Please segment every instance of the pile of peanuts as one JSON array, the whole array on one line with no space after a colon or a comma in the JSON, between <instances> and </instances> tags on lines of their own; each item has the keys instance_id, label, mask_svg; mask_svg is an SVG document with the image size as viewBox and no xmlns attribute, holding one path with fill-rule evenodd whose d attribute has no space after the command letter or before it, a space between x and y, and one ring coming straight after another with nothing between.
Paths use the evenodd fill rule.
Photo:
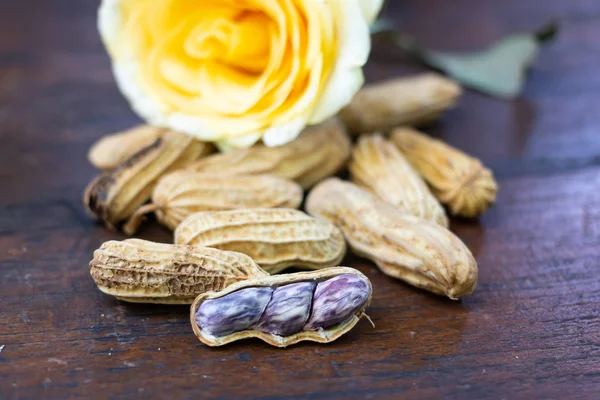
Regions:
<instances>
[{"instance_id":1,"label":"pile of peanuts","mask_svg":"<svg viewBox=\"0 0 600 400\"><path fill-rule=\"evenodd\" d=\"M200 142L180 132L144 125L100 139L89 152L90 163L104 171L87 186L83 200L90 213L107 228L134 235L150 213L175 236L172 244L161 244L138 239L105 242L95 253L90 265L92 277L100 290L123 301L166 304L191 304L190 319L193 331L204 344L218 346L242 339L255 337L280 348L305 340L327 344L352 329L363 316L373 296L371 281L357 269L339 266L349 249L375 263L383 273L414 286L455 300L473 292L477 283L478 265L466 245L448 229L448 215L475 218L494 204L498 187L491 171L478 160L413 128L437 119L458 102L462 90L458 84L439 75L427 74L366 86L339 115L319 125L307 128L295 141L273 149L260 144L219 154L211 144ZM349 181L334 177L349 168ZM305 272L281 274L290 267L299 268Z\"/></svg>"}]
</instances>

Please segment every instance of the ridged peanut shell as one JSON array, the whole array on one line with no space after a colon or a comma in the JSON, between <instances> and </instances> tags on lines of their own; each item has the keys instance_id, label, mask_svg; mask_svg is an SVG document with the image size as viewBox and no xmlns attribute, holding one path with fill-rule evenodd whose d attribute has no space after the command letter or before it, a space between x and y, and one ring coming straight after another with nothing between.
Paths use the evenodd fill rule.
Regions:
<instances>
[{"instance_id":1,"label":"ridged peanut shell","mask_svg":"<svg viewBox=\"0 0 600 400\"><path fill-rule=\"evenodd\" d=\"M401 127L393 132L391 139L408 160L430 185L436 197L443 203L447 205L453 215L470 218L478 216L487 210L496 200L498 185L491 171L482 164L480 160L467 155L461 151L415 130Z\"/></svg>"},{"instance_id":2,"label":"ridged peanut shell","mask_svg":"<svg viewBox=\"0 0 600 400\"><path fill-rule=\"evenodd\" d=\"M386 132L400 125L417 126L436 120L447 110L454 106L462 93L462 89L459 84L438 74L432 73L428 73L420 75L395 79L378 83L367 85L357 93L350 104L341 111L340 116L351 134L357 134L377 132Z\"/></svg>"},{"instance_id":3,"label":"ridged peanut shell","mask_svg":"<svg viewBox=\"0 0 600 400\"><path fill-rule=\"evenodd\" d=\"M448 227L448 219L442 206L433 195L421 177L399 151L394 144L379 134L361 136L353 151L353 155L349 167L353 182L408 214L434 222L444 227Z\"/></svg>"},{"instance_id":4,"label":"ridged peanut shell","mask_svg":"<svg viewBox=\"0 0 600 400\"><path fill-rule=\"evenodd\" d=\"M240 340L252 338L258 338L271 345L282 348L304 341L310 341L320 343L330 343L352 329L364 315L364 310L369 306L371 299L372 287L368 278L355 269L346 267L334 267L316 271L277 275L261 278L252 279L234 284L219 292L212 292L199 295L192 304L190 312L190 319L193 331L200 341L209 346L220 346ZM275 288L293 283L304 282L321 282L343 274L353 274L363 277L369 284L370 294L364 305L357 310L351 318L344 322L329 328L313 331L303 331L293 335L285 337L253 330L247 330L220 337L213 336L203 331L197 324L195 320L195 315L203 301L210 299L215 299L245 288L266 287Z\"/></svg>"},{"instance_id":5,"label":"ridged peanut shell","mask_svg":"<svg viewBox=\"0 0 600 400\"><path fill-rule=\"evenodd\" d=\"M308 188L326 178L334 175L345 167L350 155L351 144L344 126L338 119L333 118L321 124L307 128L297 139L287 144L277 147L267 147L261 144L245 149L238 149L230 152L209 156L193 164L190 168L197 172L234 175L245 174L268 174L296 181L304 188Z\"/></svg>"},{"instance_id":6,"label":"ridged peanut shell","mask_svg":"<svg viewBox=\"0 0 600 400\"><path fill-rule=\"evenodd\" d=\"M200 294L211 291L217 292L232 284L248 279L260 278L268 275L246 255L237 253L208 248L162 244L136 239L130 239L123 241L108 241L94 252L94 257L90 264L92 277L101 291L124 301L142 303L177 304L191 304L194 298Z\"/></svg>"},{"instance_id":7,"label":"ridged peanut shell","mask_svg":"<svg viewBox=\"0 0 600 400\"><path fill-rule=\"evenodd\" d=\"M163 177L159 182L152 195L152 204L141 209L132 218L125 228L125 233L134 234L145 213L150 211L154 212L159 222L163 225L173 230L190 215L200 212L209 211L218 211L251 208L298 208L303 201L303 188L295 182L270 175L219 175L195 172L187 169L175 172Z\"/></svg>"},{"instance_id":8,"label":"ridged peanut shell","mask_svg":"<svg viewBox=\"0 0 600 400\"><path fill-rule=\"evenodd\" d=\"M150 199L153 189L160 178L169 172L186 167L206 152L206 144L198 141L182 133L168 131L150 145L141 150L114 169L99 176L90 183L84 194L84 202L91 214L110 228L114 228L121 222L133 215L136 210Z\"/></svg>"},{"instance_id":9,"label":"ridged peanut shell","mask_svg":"<svg viewBox=\"0 0 600 400\"><path fill-rule=\"evenodd\" d=\"M275 274L291 266L309 269L321 269L338 265L346 254L346 244L341 231L334 225L327 221L311 217L299 210L287 209L244 209L239 210L216 212L205 212L191 215L179 225L175 232L175 244L203 246L238 252L248 255L268 273Z\"/></svg>"},{"instance_id":10,"label":"ridged peanut shell","mask_svg":"<svg viewBox=\"0 0 600 400\"><path fill-rule=\"evenodd\" d=\"M88 153L88 159L97 169L108 170L113 169L142 149L150 145L168 130L145 124L121 132L105 136L96 142L90 149ZM205 142L205 153L208 154L214 148L209 144Z\"/></svg>"},{"instance_id":11,"label":"ridged peanut shell","mask_svg":"<svg viewBox=\"0 0 600 400\"><path fill-rule=\"evenodd\" d=\"M405 214L397 208L377 198L368 192L351 183L332 178L323 182L313 189L307 199L306 208L311 215L329 220L335 224L342 230L351 249L358 255L372 260L385 274L402 280L414 286L456 299L472 293L476 285L478 274L477 264L471 253L462 241L448 230L437 224Z\"/></svg>"}]
</instances>

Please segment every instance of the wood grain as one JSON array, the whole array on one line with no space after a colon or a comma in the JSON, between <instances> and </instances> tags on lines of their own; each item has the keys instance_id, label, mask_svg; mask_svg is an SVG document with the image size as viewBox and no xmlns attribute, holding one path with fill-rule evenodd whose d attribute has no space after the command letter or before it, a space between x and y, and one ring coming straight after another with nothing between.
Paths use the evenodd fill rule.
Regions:
<instances>
[{"instance_id":1,"label":"wood grain","mask_svg":"<svg viewBox=\"0 0 600 400\"><path fill-rule=\"evenodd\" d=\"M345 262L367 274L374 286L373 304L369 312L377 328L362 320L355 330L331 345L302 344L280 351L253 339L213 350L199 343L188 326L188 308L123 304L97 291L88 272L92 253L103 241L121 238L92 223L81 206L81 192L95 172L85 159L88 147L101 135L131 126L138 121L114 85L109 64L95 29L96 0L0 2L0 346L0 399L125 398L297 399L432 398L514 399L531 398L597 399L600 392L600 153L600 73L600 3L594 0L505 0L420 0L388 1L386 12L401 27L438 49L469 49L482 46L510 32L535 29L549 18L558 17L563 29L558 41L544 50L532 71L524 95L518 101L506 102L469 92L459 106L429 131L481 159L493 168L501 184L498 204L478 221L454 220L451 226L475 253L480 265L480 282L475 294L455 303L406 286L383 275L368 261L350 257ZM370 81L421 70L393 51L376 45L367 73ZM166 242L172 239L167 231L153 224L140 233L143 238Z\"/></svg>"}]
</instances>

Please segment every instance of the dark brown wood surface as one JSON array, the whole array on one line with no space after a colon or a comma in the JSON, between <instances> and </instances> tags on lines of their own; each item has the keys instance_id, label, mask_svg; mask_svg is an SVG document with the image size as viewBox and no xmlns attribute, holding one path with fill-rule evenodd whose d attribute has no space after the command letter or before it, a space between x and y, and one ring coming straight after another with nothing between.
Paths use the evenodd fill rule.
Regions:
<instances>
[{"instance_id":1,"label":"dark brown wood surface","mask_svg":"<svg viewBox=\"0 0 600 400\"><path fill-rule=\"evenodd\" d=\"M517 398L600 398L600 2L593 0L389 0L386 12L399 26L439 49L474 49L513 31L533 30L555 16L563 26L559 41L543 50L531 74L522 99L507 102L468 92L459 106L430 132L483 159L495 172L502 186L497 205L478 221L453 221L452 228L475 253L481 270L477 292L457 303L423 292L383 276L370 262L349 257L345 262L368 274L376 291L369 313L377 328L362 320L353 331L331 345L301 344L281 351L254 339L212 350L196 340L188 323L188 307L129 305L99 293L89 275L88 263L94 250L104 241L123 237L96 226L85 214L80 199L83 188L96 171L86 162L87 149L100 135L131 126L138 121L117 90L95 27L96 0L0 1L0 349L0 399L127 398L301 399L432 398L512 399ZM394 51L377 46L366 74L371 81L421 70ZM152 225L142 232L141 237L168 242L169 232Z\"/></svg>"}]
</instances>

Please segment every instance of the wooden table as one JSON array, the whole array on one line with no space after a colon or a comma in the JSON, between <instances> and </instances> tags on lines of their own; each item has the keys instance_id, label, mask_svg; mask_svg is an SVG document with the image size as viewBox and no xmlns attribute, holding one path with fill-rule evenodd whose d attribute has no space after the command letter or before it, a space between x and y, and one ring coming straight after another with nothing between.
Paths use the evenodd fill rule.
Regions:
<instances>
[{"instance_id":1,"label":"wooden table","mask_svg":"<svg viewBox=\"0 0 600 400\"><path fill-rule=\"evenodd\" d=\"M388 398L599 398L600 390L600 46L600 3L596 0L391 0L385 13L429 45L444 49L473 49L511 32L535 29L554 16L563 24L559 41L542 51L520 100L509 102L471 93L430 132L483 159L495 172L502 186L497 205L478 221L452 221L452 229L471 247L481 267L477 292L457 303L412 288L384 276L369 262L350 257L345 261L370 276L376 291L369 313L377 328L364 321L342 339L330 345L301 344L281 351L254 339L215 349L204 347L190 331L187 308L123 304L97 291L87 269L93 250L106 240L123 238L94 224L82 210L81 191L96 171L86 161L86 149L101 135L133 125L137 120L117 90L95 27L95 1L52 0L0 2L0 348L0 399L82 398L182 398L339 399ZM371 81L420 70L389 49L377 48L366 73ZM141 237L168 242L171 234L156 225L143 229Z\"/></svg>"}]
</instances>

